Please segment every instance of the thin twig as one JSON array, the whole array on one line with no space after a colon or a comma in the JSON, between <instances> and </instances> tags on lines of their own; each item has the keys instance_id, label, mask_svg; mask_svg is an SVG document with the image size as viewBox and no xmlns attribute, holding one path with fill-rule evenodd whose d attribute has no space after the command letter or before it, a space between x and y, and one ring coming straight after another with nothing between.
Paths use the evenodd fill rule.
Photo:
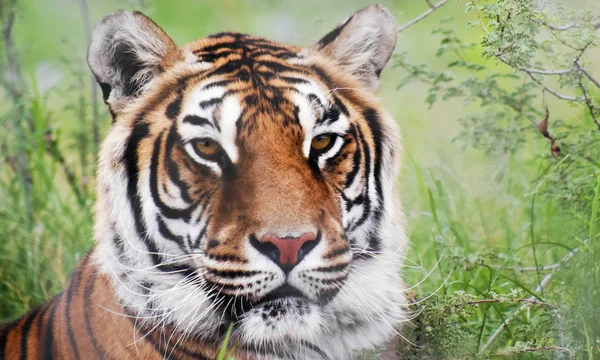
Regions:
<instances>
[{"instance_id":1,"label":"thin twig","mask_svg":"<svg viewBox=\"0 0 600 360\"><path fill-rule=\"evenodd\" d=\"M578 75L579 75L579 81L578 85L582 91L586 104L591 115L595 123L600 130L600 123L596 115L596 109L594 104L589 96L587 91L583 84L582 79L581 72L592 81L596 86L600 88L600 85L597 80L592 77L581 65L579 62L579 56L574 61L576 67L581 71Z\"/></svg>"},{"instance_id":2,"label":"thin twig","mask_svg":"<svg viewBox=\"0 0 600 360\"><path fill-rule=\"evenodd\" d=\"M422 20L428 16L436 10L447 3L449 1L447 0L442 0L435 4L431 4L428 0L429 7L430 5L429 9L424 12L423 13L407 23L401 26L397 29L397 33L399 33L405 30L416 23Z\"/></svg>"},{"instance_id":3,"label":"thin twig","mask_svg":"<svg viewBox=\"0 0 600 360\"><path fill-rule=\"evenodd\" d=\"M502 332L505 327L522 311L527 308L527 304L523 304L504 321L496 330L490 337L487 342L483 345L479 352L481 355L492 345L495 340ZM534 292L537 293L539 292L549 284L552 278L555 271L566 264L577 252L579 249L575 248L560 261L561 266L556 268L549 274L545 276ZM536 296L532 295L528 300L534 301L538 300Z\"/></svg>"},{"instance_id":4,"label":"thin twig","mask_svg":"<svg viewBox=\"0 0 600 360\"><path fill-rule=\"evenodd\" d=\"M552 89L546 86L540 81L534 77L532 73L527 71L524 71L530 78L545 90L553 95L558 98L563 100L572 101L582 101L586 100L582 97L575 97L566 95L559 93Z\"/></svg>"},{"instance_id":5,"label":"thin twig","mask_svg":"<svg viewBox=\"0 0 600 360\"><path fill-rule=\"evenodd\" d=\"M592 76L580 63L578 58L577 57L574 61L576 68L578 68L596 87L600 88L600 81L599 81Z\"/></svg>"},{"instance_id":6,"label":"thin twig","mask_svg":"<svg viewBox=\"0 0 600 360\"><path fill-rule=\"evenodd\" d=\"M556 31L565 31L574 28L581 28L582 26L581 24L577 23L570 23L563 25L557 25L545 22L541 23L546 26L550 29ZM596 30L600 29L600 21L599 21L592 23L593 28Z\"/></svg>"},{"instance_id":7,"label":"thin twig","mask_svg":"<svg viewBox=\"0 0 600 360\"><path fill-rule=\"evenodd\" d=\"M542 271L553 270L561 265L562 264L558 263L554 264L545 266L541 266L537 268L533 266L529 267L510 267L499 265L486 265L494 269L509 270L520 272L538 271Z\"/></svg>"},{"instance_id":8,"label":"thin twig","mask_svg":"<svg viewBox=\"0 0 600 360\"><path fill-rule=\"evenodd\" d=\"M494 354L494 356L511 356L526 352L549 351L561 351L569 353L568 358L571 359L573 358L573 354L572 351L567 348L558 346L545 346L547 347L531 348L524 348L512 350L507 352L503 353Z\"/></svg>"},{"instance_id":9,"label":"thin twig","mask_svg":"<svg viewBox=\"0 0 600 360\"><path fill-rule=\"evenodd\" d=\"M496 55L497 59L515 69L533 74L546 75L559 75L571 73L577 71L578 69L577 67L569 68L570 69L548 70L538 69L526 68L522 67L511 64L508 60L500 55Z\"/></svg>"},{"instance_id":10,"label":"thin twig","mask_svg":"<svg viewBox=\"0 0 600 360\"><path fill-rule=\"evenodd\" d=\"M479 21L481 26L485 33L489 35L489 31L486 26L483 20L483 17L479 8L478 6L477 8L478 19Z\"/></svg>"},{"instance_id":11,"label":"thin twig","mask_svg":"<svg viewBox=\"0 0 600 360\"><path fill-rule=\"evenodd\" d=\"M579 83L578 84L584 96L586 104L591 115L593 119L593 120L600 130L600 123L597 118L596 114L596 110L594 105L592 101L589 96L587 91L583 85L582 80L580 75L579 79Z\"/></svg>"},{"instance_id":12,"label":"thin twig","mask_svg":"<svg viewBox=\"0 0 600 360\"><path fill-rule=\"evenodd\" d=\"M495 303L510 302L523 303L541 305L552 307L554 305L535 299L527 298L529 299L513 299L509 300L503 299L483 299L466 302L470 305L475 305L485 303Z\"/></svg>"}]
</instances>

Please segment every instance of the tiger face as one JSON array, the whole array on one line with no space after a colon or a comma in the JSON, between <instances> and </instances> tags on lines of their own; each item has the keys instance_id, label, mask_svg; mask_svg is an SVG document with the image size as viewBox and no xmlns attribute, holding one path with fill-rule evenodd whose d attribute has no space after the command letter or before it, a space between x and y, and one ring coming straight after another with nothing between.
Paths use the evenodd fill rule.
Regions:
<instances>
[{"instance_id":1,"label":"tiger face","mask_svg":"<svg viewBox=\"0 0 600 360\"><path fill-rule=\"evenodd\" d=\"M229 324L233 324L232 341L239 351L260 358L350 358L356 349L377 345L391 337L402 318L404 299L398 272L405 239L394 192L399 147L395 123L380 107L375 96L381 70L391 56L396 40L393 18L385 8L374 6L361 10L310 48L278 43L266 39L235 33L210 35L180 48L155 24L141 13L120 11L103 19L95 30L87 58L113 116L113 124L101 151L98 174L97 243L96 260L111 278L124 311L145 331L170 331L205 342L219 344Z\"/></svg>"}]
</instances>

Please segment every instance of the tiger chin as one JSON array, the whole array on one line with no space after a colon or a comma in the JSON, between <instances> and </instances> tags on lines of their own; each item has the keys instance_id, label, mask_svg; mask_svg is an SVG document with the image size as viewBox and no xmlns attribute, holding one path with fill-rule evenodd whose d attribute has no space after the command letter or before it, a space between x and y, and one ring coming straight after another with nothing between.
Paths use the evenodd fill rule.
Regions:
<instances>
[{"instance_id":1,"label":"tiger chin","mask_svg":"<svg viewBox=\"0 0 600 360\"><path fill-rule=\"evenodd\" d=\"M88 50L88 63L101 88L113 121L98 158L95 246L78 267L64 292L32 312L0 329L0 358L109 359L215 359L227 336L230 351L236 359L354 359L358 351L379 346L393 338L406 316L404 290L399 273L406 240L395 189L401 147L396 123L380 105L376 95L381 72L391 56L397 41L393 16L380 5L363 8L311 47L294 46L234 32L216 33L179 48L154 22L140 12L119 11L104 18L96 27Z\"/></svg>"}]
</instances>

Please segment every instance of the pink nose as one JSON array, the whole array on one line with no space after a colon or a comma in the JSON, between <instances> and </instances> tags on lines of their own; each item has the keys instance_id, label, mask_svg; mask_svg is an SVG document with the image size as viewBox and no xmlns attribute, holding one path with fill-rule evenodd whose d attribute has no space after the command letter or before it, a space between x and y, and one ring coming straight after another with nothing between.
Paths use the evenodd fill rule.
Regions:
<instances>
[{"instance_id":1,"label":"pink nose","mask_svg":"<svg viewBox=\"0 0 600 360\"><path fill-rule=\"evenodd\" d=\"M282 266L294 266L315 246L303 246L311 244L309 242L316 240L315 234L311 233L304 233L298 237L287 237L281 238L272 234L265 234L260 240L261 243L272 243L279 251L278 265Z\"/></svg>"}]
</instances>

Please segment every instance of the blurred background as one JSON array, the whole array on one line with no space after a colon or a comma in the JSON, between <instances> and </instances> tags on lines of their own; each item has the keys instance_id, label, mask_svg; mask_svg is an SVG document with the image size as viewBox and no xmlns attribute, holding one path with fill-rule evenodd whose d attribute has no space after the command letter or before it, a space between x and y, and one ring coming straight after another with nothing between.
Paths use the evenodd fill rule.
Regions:
<instances>
[{"instance_id":1,"label":"blurred background","mask_svg":"<svg viewBox=\"0 0 600 360\"><path fill-rule=\"evenodd\" d=\"M598 358L600 349L600 261L597 231L599 143L595 104L599 92L593 74L600 78L599 50L595 25L600 14L595 0L549 1L382 0L402 27L428 10L431 14L400 32L394 57L382 74L381 100L401 126L404 150L402 173L398 181L411 243L403 271L414 303L409 309L416 317L406 326L397 347L409 357L471 358L495 356L527 358ZM98 146L110 125L110 117L84 60L91 30L102 17L120 8L141 10L155 20L179 45L218 31L239 31L308 47L357 10L372 3L367 1L269 0L173 1L161 0L0 0L3 40L0 50L0 291L0 322L13 319L61 291L76 263L92 246L95 165ZM575 70L556 74L523 70L541 69L547 72L571 68ZM590 78L577 65L584 67Z\"/></svg>"}]
</instances>

